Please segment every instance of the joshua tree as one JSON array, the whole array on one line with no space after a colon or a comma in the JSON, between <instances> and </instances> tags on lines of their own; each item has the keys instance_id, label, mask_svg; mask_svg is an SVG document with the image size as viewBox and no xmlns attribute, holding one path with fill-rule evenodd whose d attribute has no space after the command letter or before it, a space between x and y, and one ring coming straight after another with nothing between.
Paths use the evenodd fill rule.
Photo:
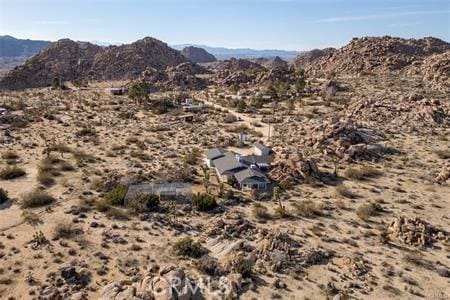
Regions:
<instances>
[{"instance_id":1,"label":"joshua tree","mask_svg":"<svg viewBox=\"0 0 450 300\"><path fill-rule=\"evenodd\" d=\"M134 101L139 105L149 101L149 97L148 95L150 87L148 83L147 83L143 81L142 82L134 83L130 88L128 92L128 97Z\"/></svg>"}]
</instances>

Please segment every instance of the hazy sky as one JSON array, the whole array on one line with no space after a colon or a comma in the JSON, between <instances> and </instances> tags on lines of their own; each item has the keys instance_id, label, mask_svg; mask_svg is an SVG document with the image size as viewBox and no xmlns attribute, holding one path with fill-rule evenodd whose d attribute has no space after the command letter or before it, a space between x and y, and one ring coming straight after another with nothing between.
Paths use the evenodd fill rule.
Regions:
<instances>
[{"instance_id":1,"label":"hazy sky","mask_svg":"<svg viewBox=\"0 0 450 300\"><path fill-rule=\"evenodd\" d=\"M130 42L146 36L151 36L172 44L194 43L230 47L273 48L299 50L304 50L317 47L342 46L355 36L375 36L386 35L406 37L434 36L450 41L450 0L241 0L0 0L0 35L7 34L22 38L53 40L67 37L75 40L115 42Z\"/></svg>"}]
</instances>

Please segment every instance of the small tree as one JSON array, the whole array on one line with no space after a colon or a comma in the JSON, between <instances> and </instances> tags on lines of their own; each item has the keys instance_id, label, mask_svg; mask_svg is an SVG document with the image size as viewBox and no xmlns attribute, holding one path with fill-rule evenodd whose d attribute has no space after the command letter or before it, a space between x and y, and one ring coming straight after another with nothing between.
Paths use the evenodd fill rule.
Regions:
<instances>
[{"instance_id":1,"label":"small tree","mask_svg":"<svg viewBox=\"0 0 450 300\"><path fill-rule=\"evenodd\" d=\"M57 77L56 76L53 80L52 84L52 88L56 90L61 89L61 80Z\"/></svg>"},{"instance_id":2,"label":"small tree","mask_svg":"<svg viewBox=\"0 0 450 300\"><path fill-rule=\"evenodd\" d=\"M244 100L240 100L237 105L237 110L235 110L239 113L241 113L245 111L247 107L246 102Z\"/></svg>"},{"instance_id":3,"label":"small tree","mask_svg":"<svg viewBox=\"0 0 450 300\"><path fill-rule=\"evenodd\" d=\"M149 96L148 96L150 88L149 84L143 81L132 84L128 91L128 97L134 101L139 105L149 101Z\"/></svg>"}]
</instances>

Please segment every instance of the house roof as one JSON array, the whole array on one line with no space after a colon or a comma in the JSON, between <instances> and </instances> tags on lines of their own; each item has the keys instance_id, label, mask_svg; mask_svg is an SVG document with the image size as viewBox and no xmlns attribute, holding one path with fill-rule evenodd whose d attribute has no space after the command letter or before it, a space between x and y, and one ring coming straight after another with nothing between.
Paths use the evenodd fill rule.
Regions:
<instances>
[{"instance_id":1,"label":"house roof","mask_svg":"<svg viewBox=\"0 0 450 300\"><path fill-rule=\"evenodd\" d=\"M255 181L270 183L270 180L262 173L251 168L248 168L234 174L234 175L236 179L239 183L241 183L246 180L253 179L257 180Z\"/></svg>"},{"instance_id":2,"label":"house roof","mask_svg":"<svg viewBox=\"0 0 450 300\"><path fill-rule=\"evenodd\" d=\"M243 162L246 164L250 165L255 164L268 164L270 165L272 161L272 157L269 155L264 155L260 156L254 155L246 155L248 156L243 156L241 157Z\"/></svg>"},{"instance_id":3,"label":"house roof","mask_svg":"<svg viewBox=\"0 0 450 300\"><path fill-rule=\"evenodd\" d=\"M254 146L260 150L263 151L270 151L270 148L266 147L264 144L258 141L254 143Z\"/></svg>"},{"instance_id":4,"label":"house roof","mask_svg":"<svg viewBox=\"0 0 450 300\"><path fill-rule=\"evenodd\" d=\"M230 152L227 152L223 157L216 159L214 163L217 170L220 175L223 175L225 172L230 171L238 170L245 167L237 160L237 159L234 153Z\"/></svg>"},{"instance_id":5,"label":"house roof","mask_svg":"<svg viewBox=\"0 0 450 300\"><path fill-rule=\"evenodd\" d=\"M225 156L226 151L224 149L220 148L213 148L209 150L205 153L207 159L211 159L210 160Z\"/></svg>"}]
</instances>

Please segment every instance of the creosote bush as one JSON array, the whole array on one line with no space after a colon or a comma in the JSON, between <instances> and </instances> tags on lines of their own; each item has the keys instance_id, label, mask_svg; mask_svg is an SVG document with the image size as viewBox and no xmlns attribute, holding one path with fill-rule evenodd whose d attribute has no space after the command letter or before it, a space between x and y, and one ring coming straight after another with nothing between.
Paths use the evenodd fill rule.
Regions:
<instances>
[{"instance_id":1,"label":"creosote bush","mask_svg":"<svg viewBox=\"0 0 450 300\"><path fill-rule=\"evenodd\" d=\"M77 227L76 227L71 223L61 223L57 225L56 225L53 231L53 238L54 240L65 239L71 239L83 233L83 230Z\"/></svg>"},{"instance_id":2,"label":"creosote bush","mask_svg":"<svg viewBox=\"0 0 450 300\"><path fill-rule=\"evenodd\" d=\"M25 209L26 208L35 208L44 206L50 204L55 201L55 198L48 194L47 192L39 190L35 190L25 195L22 198L21 204L21 208Z\"/></svg>"},{"instance_id":3,"label":"creosote bush","mask_svg":"<svg viewBox=\"0 0 450 300\"><path fill-rule=\"evenodd\" d=\"M192 201L193 205L195 206L197 210L202 211L208 211L214 209L217 205L216 199L213 195L205 193L198 193L194 195L193 194Z\"/></svg>"},{"instance_id":4,"label":"creosote bush","mask_svg":"<svg viewBox=\"0 0 450 300\"><path fill-rule=\"evenodd\" d=\"M179 240L173 245L172 250L173 251L175 255L179 256L186 257L198 258L206 254L206 250L203 248L199 242L195 242L191 237L184 237Z\"/></svg>"},{"instance_id":5,"label":"creosote bush","mask_svg":"<svg viewBox=\"0 0 450 300\"><path fill-rule=\"evenodd\" d=\"M4 169L0 170L0 179L6 180L10 180L18 178L24 176L26 173L24 169L14 166L10 167L5 167Z\"/></svg>"},{"instance_id":6,"label":"creosote bush","mask_svg":"<svg viewBox=\"0 0 450 300\"><path fill-rule=\"evenodd\" d=\"M127 191L127 187L122 185L118 185L106 194L104 198L107 203L114 206L119 206L124 204L124 199L126 195Z\"/></svg>"},{"instance_id":7,"label":"creosote bush","mask_svg":"<svg viewBox=\"0 0 450 300\"><path fill-rule=\"evenodd\" d=\"M259 203L255 203L252 209L254 217L261 221L270 219L271 217L270 213L268 211L267 207Z\"/></svg>"},{"instance_id":8,"label":"creosote bush","mask_svg":"<svg viewBox=\"0 0 450 300\"><path fill-rule=\"evenodd\" d=\"M151 211L156 208L159 204L160 203L160 199L158 195L145 193L138 193L128 201L127 200L126 206L130 209L136 213L146 212Z\"/></svg>"}]
</instances>

